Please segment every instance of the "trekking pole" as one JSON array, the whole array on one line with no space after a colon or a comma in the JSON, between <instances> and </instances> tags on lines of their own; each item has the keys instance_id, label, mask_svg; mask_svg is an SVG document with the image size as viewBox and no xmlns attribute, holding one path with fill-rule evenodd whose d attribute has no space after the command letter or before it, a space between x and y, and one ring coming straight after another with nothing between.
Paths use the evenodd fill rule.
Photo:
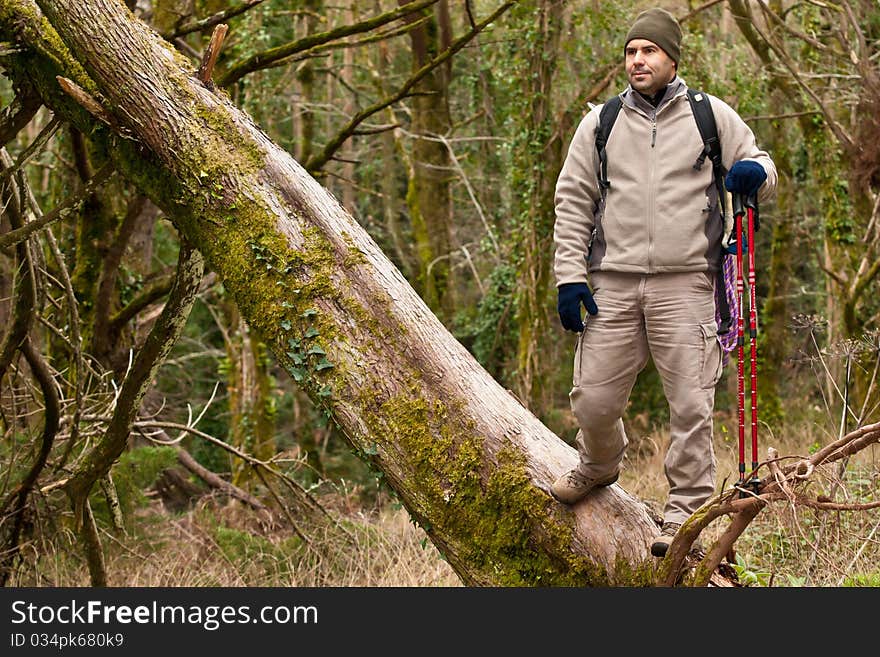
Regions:
<instances>
[{"instance_id":1,"label":"trekking pole","mask_svg":"<svg viewBox=\"0 0 880 657\"><path fill-rule=\"evenodd\" d=\"M757 194L750 194L746 201L748 216L748 271L749 305L750 361L751 428L752 450L752 477L748 483L756 495L761 481L757 476L758 461L757 457L758 443L757 361L757 318L755 280L755 244L754 233L758 230L759 222Z\"/></svg>"},{"instance_id":2,"label":"trekking pole","mask_svg":"<svg viewBox=\"0 0 880 657\"><path fill-rule=\"evenodd\" d=\"M744 384L744 319L745 301L743 271L743 252L742 239L744 204L742 196L735 192L732 196L732 201L735 224L734 231L736 242L736 293L740 303L740 310L737 320L737 391L738 437L739 459L738 466L740 479L738 485L743 488L745 484L745 407Z\"/></svg>"}]
</instances>

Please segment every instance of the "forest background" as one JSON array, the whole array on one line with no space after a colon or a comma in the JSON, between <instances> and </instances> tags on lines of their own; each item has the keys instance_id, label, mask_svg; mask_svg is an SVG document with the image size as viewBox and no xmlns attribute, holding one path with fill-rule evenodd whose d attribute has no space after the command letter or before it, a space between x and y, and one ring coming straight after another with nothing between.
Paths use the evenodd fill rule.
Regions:
<instances>
[{"instance_id":1,"label":"forest background","mask_svg":"<svg viewBox=\"0 0 880 657\"><path fill-rule=\"evenodd\" d=\"M171 219L108 165L103 146L44 107L35 94L2 80L3 208L0 261L0 411L1 572L5 585L80 585L95 581L95 549L104 556L100 569L111 586L461 585L460 580L364 454L297 383L304 373L284 367L254 335L213 271L199 277L190 314L140 403L125 452L90 494L95 543L84 550L61 486L109 431L125 379L172 292L182 243ZM623 88L622 38L635 15L650 3L584 1L456 2L388 2L141 0L126 4L198 68L217 24L230 28L213 68L213 83L325 186L360 223L452 334L491 374L561 439L572 443L576 427L568 405L574 336L559 328L552 268L553 187L574 128L587 109ZM807 454L878 417L880 215L880 80L877 69L880 9L870 1L811 2L661 2L681 20L685 33L679 72L689 85L723 98L743 116L780 170L777 199L762 209L756 245L762 442L788 454ZM734 566L741 582L754 585L879 585L877 512L831 514L791 507L759 518L741 538ZM668 413L657 374L650 365L640 376L625 417L631 442L620 484L659 510L665 494L662 463ZM870 504L879 490L874 446L836 466L821 483L825 497ZM720 479L736 477L736 376L730 364L717 390L715 435ZM50 452L39 452L47 412L38 360L58 388L58 431ZM35 310L29 350L14 344L18 303ZM23 261L37 262L38 294L25 300L17 290ZM43 228L21 241L13 232L27 215L43 218ZM334 523L312 523L298 512L306 506L333 517ZM14 502L30 472L36 477L24 507ZM4 41L0 65L16 51Z\"/></svg>"}]
</instances>

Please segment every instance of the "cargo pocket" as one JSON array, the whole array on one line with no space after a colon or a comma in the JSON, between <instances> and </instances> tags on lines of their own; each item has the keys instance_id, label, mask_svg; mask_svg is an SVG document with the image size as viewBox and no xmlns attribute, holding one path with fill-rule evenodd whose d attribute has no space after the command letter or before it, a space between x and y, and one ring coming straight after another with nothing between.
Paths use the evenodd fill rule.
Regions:
<instances>
[{"instance_id":1,"label":"cargo pocket","mask_svg":"<svg viewBox=\"0 0 880 657\"><path fill-rule=\"evenodd\" d=\"M717 333L717 327L713 321L712 323L700 324L702 339L702 350L700 384L702 388L714 388L720 379L722 372L722 348Z\"/></svg>"}]
</instances>

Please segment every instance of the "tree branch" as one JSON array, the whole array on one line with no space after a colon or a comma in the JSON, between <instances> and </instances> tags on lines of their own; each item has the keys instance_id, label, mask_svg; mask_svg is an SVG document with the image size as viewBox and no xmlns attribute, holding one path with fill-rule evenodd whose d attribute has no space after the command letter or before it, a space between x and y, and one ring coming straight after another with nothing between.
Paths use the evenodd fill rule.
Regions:
<instances>
[{"instance_id":1,"label":"tree branch","mask_svg":"<svg viewBox=\"0 0 880 657\"><path fill-rule=\"evenodd\" d=\"M135 194L129 203L114 240L104 256L93 306L93 336L91 341L100 357L115 350L117 333L110 332L111 326L116 329L118 325L112 323L110 315L112 302L124 253L140 216L148 201L144 194Z\"/></svg>"},{"instance_id":2,"label":"tree branch","mask_svg":"<svg viewBox=\"0 0 880 657\"><path fill-rule=\"evenodd\" d=\"M42 105L42 100L31 85L27 84L18 89L12 102L0 112L0 147L6 146L31 120Z\"/></svg>"},{"instance_id":3,"label":"tree branch","mask_svg":"<svg viewBox=\"0 0 880 657\"><path fill-rule=\"evenodd\" d=\"M779 60L791 74L796 82L807 94L820 109L831 131L848 152L852 152L855 146L851 138L833 116L830 110L822 100L803 79L796 67L794 62L782 48L762 32L760 28L752 21L752 27L755 31L773 51Z\"/></svg>"},{"instance_id":4,"label":"tree branch","mask_svg":"<svg viewBox=\"0 0 880 657\"><path fill-rule=\"evenodd\" d=\"M210 85L214 67L220 52L224 40L228 30L228 26L224 24L220 24L215 27L211 39L202 59L202 62L197 72L197 77L203 84Z\"/></svg>"},{"instance_id":5,"label":"tree branch","mask_svg":"<svg viewBox=\"0 0 880 657\"><path fill-rule=\"evenodd\" d=\"M15 229L0 235L0 248L4 248L26 240L29 236L60 219L65 218L78 209L80 204L116 172L112 163L106 163L77 194L69 198L50 212Z\"/></svg>"},{"instance_id":6,"label":"tree branch","mask_svg":"<svg viewBox=\"0 0 880 657\"><path fill-rule=\"evenodd\" d=\"M217 438L190 425L164 421L150 420L133 422L133 426L140 428L152 428L171 429L192 434L212 444L221 448L246 462L255 468L262 469L285 482L303 503L299 509L310 514L318 513L325 516L330 516L316 499L306 491L295 481L266 463ZM161 445L163 441L153 441Z\"/></svg>"},{"instance_id":7,"label":"tree branch","mask_svg":"<svg viewBox=\"0 0 880 657\"><path fill-rule=\"evenodd\" d=\"M182 239L179 253L177 275L167 303L136 357L131 370L123 383L112 418L100 443L88 453L66 486L67 491L74 508L76 525L80 526L85 519L84 513L88 495L95 482L106 474L125 448L131 427L142 400L153 378L184 328L204 271L204 261L200 253L186 241Z\"/></svg>"},{"instance_id":8,"label":"tree branch","mask_svg":"<svg viewBox=\"0 0 880 657\"><path fill-rule=\"evenodd\" d=\"M129 303L110 318L108 329L110 333L121 331L122 327L145 308L166 296L172 288L175 282L175 274L167 273L154 279L137 294Z\"/></svg>"},{"instance_id":9,"label":"tree branch","mask_svg":"<svg viewBox=\"0 0 880 657\"><path fill-rule=\"evenodd\" d=\"M188 470L197 476L210 486L221 491L229 496L239 500L258 511L268 511L267 507L258 499L204 467L187 451L181 447L176 446L178 461Z\"/></svg>"},{"instance_id":10,"label":"tree branch","mask_svg":"<svg viewBox=\"0 0 880 657\"><path fill-rule=\"evenodd\" d=\"M3 552L3 556L0 560L0 586L5 586L9 574L11 559L18 553L19 545L18 541L24 522L27 499L33 489L38 478L45 466L59 427L60 415L59 397L53 376L41 354L35 349L29 337L23 343L21 349L36 380L43 395L44 409L44 425L38 453L35 461L22 481L0 506L0 516L4 515L7 508L14 498L15 503L12 509L12 529L6 543L7 547Z\"/></svg>"},{"instance_id":11,"label":"tree branch","mask_svg":"<svg viewBox=\"0 0 880 657\"><path fill-rule=\"evenodd\" d=\"M759 3L759 6L763 13L784 30L791 35L807 43L817 50L822 51L828 50L827 46L821 42L813 38L808 35L797 30L790 26L768 6L764 3Z\"/></svg>"},{"instance_id":12,"label":"tree branch","mask_svg":"<svg viewBox=\"0 0 880 657\"><path fill-rule=\"evenodd\" d=\"M5 168L0 174L0 181L4 180L20 170L30 159L39 154L61 125L60 119L53 116L52 120L46 125L28 147L19 155L14 164Z\"/></svg>"},{"instance_id":13,"label":"tree branch","mask_svg":"<svg viewBox=\"0 0 880 657\"><path fill-rule=\"evenodd\" d=\"M771 467L774 476L760 483L757 494L735 488L721 493L707 502L684 523L674 538L658 570L657 581L659 585L672 586L676 583L682 565L690 547L703 530L719 517L732 514L731 524L696 568L693 586L704 586L725 555L729 553L735 541L763 508L772 501L785 500L821 510L843 510L862 511L880 507L880 503L852 504L843 504L821 499L813 500L801 495L794 494L790 484L805 482L819 465L833 462L855 453L880 440L880 423L874 423L858 428L818 451L808 459L803 459L782 469ZM774 465L776 461L776 451L772 447L769 452Z\"/></svg>"},{"instance_id":14,"label":"tree branch","mask_svg":"<svg viewBox=\"0 0 880 657\"><path fill-rule=\"evenodd\" d=\"M330 51L348 48L355 48L403 35L425 24L429 19L423 18L413 22L354 41L340 41L321 44L278 60L261 68L261 70L287 65L313 58Z\"/></svg>"},{"instance_id":15,"label":"tree branch","mask_svg":"<svg viewBox=\"0 0 880 657\"><path fill-rule=\"evenodd\" d=\"M13 291L12 315L8 329L0 345L0 380L2 380L13 359L15 353L26 339L34 318L37 295L33 264L28 241L17 243L16 256L18 270ZM4 182L0 181L0 193L13 229L22 227L24 221L24 209L21 204L23 196L21 185L12 180ZM11 159L3 148L0 152L0 164L4 167L12 166ZM23 176L19 176L21 182L25 182Z\"/></svg>"},{"instance_id":16,"label":"tree branch","mask_svg":"<svg viewBox=\"0 0 880 657\"><path fill-rule=\"evenodd\" d=\"M319 170L332 158L335 153L356 130L358 125L370 116L395 103L407 96L410 90L423 78L436 68L442 65L484 29L515 4L515 0L510 0L499 7L487 18L473 28L466 34L454 41L449 48L438 55L413 74L393 95L357 113L325 146L319 154L310 158L304 166L308 171L313 173Z\"/></svg>"},{"instance_id":17,"label":"tree branch","mask_svg":"<svg viewBox=\"0 0 880 657\"><path fill-rule=\"evenodd\" d=\"M252 55L241 62L232 66L217 81L219 86L228 87L248 74L268 67L279 61L301 52L322 44L356 34L364 33L434 4L439 0L416 0L406 5L352 25L341 26L325 32L314 34L266 51Z\"/></svg>"},{"instance_id":18,"label":"tree branch","mask_svg":"<svg viewBox=\"0 0 880 657\"><path fill-rule=\"evenodd\" d=\"M216 13L206 18L189 21L179 26L175 27L173 31L162 35L167 41L172 41L178 37L194 32L209 29L232 18L242 14L263 2L263 0L245 0L243 2Z\"/></svg>"}]
</instances>

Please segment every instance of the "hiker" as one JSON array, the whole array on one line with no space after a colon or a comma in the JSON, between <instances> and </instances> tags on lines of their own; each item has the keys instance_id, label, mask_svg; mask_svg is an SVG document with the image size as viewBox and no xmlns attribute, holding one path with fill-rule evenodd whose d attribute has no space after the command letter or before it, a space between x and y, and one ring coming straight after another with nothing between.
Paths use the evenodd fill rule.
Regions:
<instances>
[{"instance_id":1,"label":"hiker","mask_svg":"<svg viewBox=\"0 0 880 657\"><path fill-rule=\"evenodd\" d=\"M616 482L627 443L622 417L638 374L651 356L659 373L670 412L670 443L664 459L669 490L661 527L650 552L663 557L678 527L714 493L716 468L712 440L712 419L715 387L722 373L722 354L717 331L715 296L721 254L723 189L719 191L711 165L703 166L704 146L684 80L678 74L682 33L676 18L661 8L640 13L626 36L624 50L628 86L620 95L622 105L608 138L601 167L596 138L601 106L595 107L579 122L556 185L554 239L558 310L563 329L578 333L570 403L578 424L579 465L552 483L551 492L560 501L572 505L596 488ZM771 157L757 147L753 132L728 104L707 94L719 135L726 190L767 200L775 190L777 174ZM581 304L589 311L584 327Z\"/></svg>"}]
</instances>

